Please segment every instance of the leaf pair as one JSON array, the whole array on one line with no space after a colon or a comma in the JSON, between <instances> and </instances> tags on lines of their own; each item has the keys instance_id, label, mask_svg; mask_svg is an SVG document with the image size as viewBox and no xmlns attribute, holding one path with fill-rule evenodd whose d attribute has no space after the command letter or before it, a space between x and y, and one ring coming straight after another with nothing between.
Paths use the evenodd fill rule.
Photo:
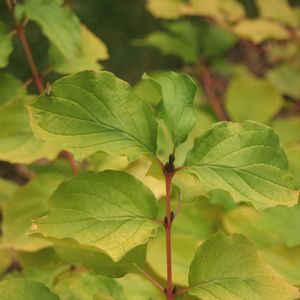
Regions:
<instances>
[{"instance_id":1,"label":"leaf pair","mask_svg":"<svg viewBox=\"0 0 300 300\"><path fill-rule=\"evenodd\" d=\"M135 158L140 155L145 155L156 161L157 139L157 122L152 108L136 96L128 84L108 72L84 71L58 80L53 86L50 97L43 94L30 107L32 128L38 137L55 144L73 153L77 159L82 159L100 150L114 155L125 155L131 158ZM247 121L241 124L226 122L217 124L203 135L195 139L194 147L188 154L184 163L184 170L193 174L202 181L207 192L217 189L223 189L229 192L236 202L250 202L258 209L262 209L280 204L292 206L298 202L298 192L294 190L294 184L288 168L287 160L283 151L280 146L278 138L270 128L259 123ZM150 80L160 92L162 99L158 106L156 115L162 121L169 131L175 148L186 140L196 121L194 105L195 85L191 78L186 75L169 72Z\"/></svg>"}]
</instances>

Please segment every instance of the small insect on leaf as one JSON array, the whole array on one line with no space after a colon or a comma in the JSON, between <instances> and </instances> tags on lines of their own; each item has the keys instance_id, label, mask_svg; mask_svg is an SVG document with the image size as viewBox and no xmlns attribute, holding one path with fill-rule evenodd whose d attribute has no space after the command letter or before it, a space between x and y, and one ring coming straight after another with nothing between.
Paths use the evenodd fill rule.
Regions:
<instances>
[{"instance_id":1,"label":"small insect on leaf","mask_svg":"<svg viewBox=\"0 0 300 300\"><path fill-rule=\"evenodd\" d=\"M47 83L45 93L46 96L50 96L52 89L52 87L50 83L48 81Z\"/></svg>"}]
</instances>

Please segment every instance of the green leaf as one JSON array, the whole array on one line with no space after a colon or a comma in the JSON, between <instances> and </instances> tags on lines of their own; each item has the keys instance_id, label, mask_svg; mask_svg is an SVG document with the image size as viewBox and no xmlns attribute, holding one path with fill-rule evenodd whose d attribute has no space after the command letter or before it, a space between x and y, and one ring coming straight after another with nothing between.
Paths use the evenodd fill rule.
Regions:
<instances>
[{"instance_id":1,"label":"green leaf","mask_svg":"<svg viewBox=\"0 0 300 300\"><path fill-rule=\"evenodd\" d=\"M272 84L263 79L256 78L249 74L244 74L246 75L236 77L231 81L226 92L226 109L230 116L235 121L253 120L261 122L267 123L279 112L282 107L284 101L278 89Z\"/></svg>"},{"instance_id":2,"label":"green leaf","mask_svg":"<svg viewBox=\"0 0 300 300\"><path fill-rule=\"evenodd\" d=\"M187 63L196 63L198 58L198 40L197 31L195 27L190 22L181 20L165 25L166 31L155 31L151 33L143 39L137 42L139 43L137 44L151 46L156 48L160 50L162 54L167 55L172 55L177 56ZM187 48L186 45L190 45Z\"/></svg>"},{"instance_id":3,"label":"green leaf","mask_svg":"<svg viewBox=\"0 0 300 300\"><path fill-rule=\"evenodd\" d=\"M63 262L73 264L79 265L93 270L98 273L102 275L116 278L117 277L121 277L130 272L135 272L144 265L145 258L146 248L145 246L140 246L135 248L130 251L118 262L114 262L111 257L94 247L86 247L79 244L75 242L69 240L59 239L53 239L54 246L56 252Z\"/></svg>"},{"instance_id":4,"label":"green leaf","mask_svg":"<svg viewBox=\"0 0 300 300\"><path fill-rule=\"evenodd\" d=\"M22 279L12 279L0 281L0 299L3 300L41 300L41 299L46 300L59 300L59 298L54 294L46 287L40 283L28 280Z\"/></svg>"},{"instance_id":5,"label":"green leaf","mask_svg":"<svg viewBox=\"0 0 300 300\"><path fill-rule=\"evenodd\" d=\"M260 210L278 205L294 206L298 200L298 193L295 189L291 174L288 169L288 163L285 155L279 143L279 139L272 129L262 124L250 120L240 124L239 123L221 122L217 124L204 134L196 139L193 148L188 154L185 162L186 170L196 176L205 185L207 190L223 189L229 192L235 202L250 202L256 209Z\"/></svg>"},{"instance_id":6,"label":"green leaf","mask_svg":"<svg viewBox=\"0 0 300 300\"><path fill-rule=\"evenodd\" d=\"M275 1L269 0L256 0L258 8L259 11L261 16L267 19L273 19L280 22L293 27L297 27L299 24L299 15L297 11L288 4L290 3L286 0L278 0L274 2Z\"/></svg>"},{"instance_id":7,"label":"green leaf","mask_svg":"<svg viewBox=\"0 0 300 300\"><path fill-rule=\"evenodd\" d=\"M13 50L13 46L11 36L12 36L7 27L1 20L0 23L0 68L2 68L6 67L9 61L9 57L11 53Z\"/></svg>"},{"instance_id":8,"label":"green leaf","mask_svg":"<svg viewBox=\"0 0 300 300\"><path fill-rule=\"evenodd\" d=\"M246 19L236 24L232 29L239 37L243 38L248 39L256 44L259 44L267 40L273 39L278 40L285 40L289 39L289 32L283 27L279 24L268 20L258 19L250 20L252 19Z\"/></svg>"},{"instance_id":9,"label":"green leaf","mask_svg":"<svg viewBox=\"0 0 300 300\"><path fill-rule=\"evenodd\" d=\"M288 63L286 63L268 71L267 76L267 77L271 83L275 85L280 91L286 95L296 99L300 99L300 69L296 66L292 64Z\"/></svg>"},{"instance_id":10,"label":"green leaf","mask_svg":"<svg viewBox=\"0 0 300 300\"><path fill-rule=\"evenodd\" d=\"M58 185L62 180L62 176L58 174L53 174L52 173L39 175L23 187L21 187L5 205L3 211L3 245L6 247L13 247L14 249L28 251L34 251L45 247L49 245L49 242L42 240L29 237L27 234L31 227L31 220L44 215L47 211L47 206L46 202Z\"/></svg>"},{"instance_id":11,"label":"green leaf","mask_svg":"<svg viewBox=\"0 0 300 300\"><path fill-rule=\"evenodd\" d=\"M56 72L62 74L66 74L73 73L89 69L101 69L101 66L98 61L101 60L105 60L108 58L108 54L107 49L104 43L84 25L81 25L80 39L79 54L73 57L67 57L63 56L56 46L52 45L49 51L51 69Z\"/></svg>"},{"instance_id":12,"label":"green leaf","mask_svg":"<svg viewBox=\"0 0 300 300\"><path fill-rule=\"evenodd\" d=\"M80 40L80 24L78 19L74 13L69 9L61 6L61 2L50 0L26 0L22 3L18 3L15 13L18 19L27 18L35 22L40 25L44 33L47 37L60 51L65 57L71 59L75 58L78 53Z\"/></svg>"},{"instance_id":13,"label":"green leaf","mask_svg":"<svg viewBox=\"0 0 300 300\"><path fill-rule=\"evenodd\" d=\"M131 157L143 154L154 156L156 149L157 126L154 114L150 106L135 96L127 83L117 78L109 72L84 71L63 78L54 83L50 96L43 94L30 107L32 127L37 136L43 139L57 144L73 153L79 159L84 158L100 150L115 155L126 155Z\"/></svg>"},{"instance_id":14,"label":"green leaf","mask_svg":"<svg viewBox=\"0 0 300 300\"><path fill-rule=\"evenodd\" d=\"M158 106L156 113L158 118L162 120L170 132L175 147L184 142L196 123L196 116L194 102L196 91L196 85L192 78L183 73L167 72L154 77L146 77L147 79L151 78L154 82L158 84L161 90L162 99Z\"/></svg>"},{"instance_id":15,"label":"green leaf","mask_svg":"<svg viewBox=\"0 0 300 300\"><path fill-rule=\"evenodd\" d=\"M27 96L26 98L22 98L11 101L5 105L0 110L0 160L8 161L12 163L23 163L28 164L42 158L54 159L60 151L57 147L46 142L36 139L33 134L29 121L29 115L26 109L26 104L33 100Z\"/></svg>"},{"instance_id":16,"label":"green leaf","mask_svg":"<svg viewBox=\"0 0 300 300\"><path fill-rule=\"evenodd\" d=\"M8 73L2 72L0 72L0 107L1 109L4 104L8 103L13 100L24 97L26 94L26 89L22 82L12 75Z\"/></svg>"},{"instance_id":17,"label":"green leaf","mask_svg":"<svg viewBox=\"0 0 300 300\"><path fill-rule=\"evenodd\" d=\"M214 59L217 57L222 55L236 44L237 40L236 36L233 34L223 29L222 27L214 25L212 25L207 27L207 32L203 33L203 42L202 40L203 46L203 53L204 57L212 59Z\"/></svg>"},{"instance_id":18,"label":"green leaf","mask_svg":"<svg viewBox=\"0 0 300 300\"><path fill-rule=\"evenodd\" d=\"M58 296L59 296L61 300L91 300L94 295L101 294L103 298L97 298L100 299L108 299L125 300L121 286L113 279L101 276L91 272L74 271L70 270L67 274L63 274L57 279L53 289Z\"/></svg>"},{"instance_id":19,"label":"green leaf","mask_svg":"<svg viewBox=\"0 0 300 300\"><path fill-rule=\"evenodd\" d=\"M45 238L50 238L61 239L68 238L84 246L93 247L104 252L111 257L114 261L118 261L130 250L141 244L145 244L151 236L155 236L158 225L155 219L157 214L157 207L155 198L151 191L131 175L116 171L108 171L101 173L85 172L67 182L61 184L49 200L49 216L41 219L37 221L34 227L33 233L39 233Z\"/></svg>"},{"instance_id":20,"label":"green leaf","mask_svg":"<svg viewBox=\"0 0 300 300\"><path fill-rule=\"evenodd\" d=\"M241 299L262 300L268 299L277 300L289 300L296 299L299 294L298 289L289 284L277 273L263 262L256 253L252 244L245 236L239 235L228 236L222 233L219 233L212 236L200 246L195 255L192 263L190 267L189 282L190 285L189 294L193 295L204 300L237 300Z\"/></svg>"}]
</instances>

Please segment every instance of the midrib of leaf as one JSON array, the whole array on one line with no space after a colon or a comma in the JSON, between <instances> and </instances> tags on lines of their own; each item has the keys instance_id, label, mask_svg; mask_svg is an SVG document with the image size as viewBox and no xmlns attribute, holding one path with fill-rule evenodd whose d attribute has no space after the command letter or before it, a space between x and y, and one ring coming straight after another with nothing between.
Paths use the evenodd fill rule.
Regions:
<instances>
[{"instance_id":1,"label":"midrib of leaf","mask_svg":"<svg viewBox=\"0 0 300 300\"><path fill-rule=\"evenodd\" d=\"M133 136L129 133L127 131L123 131L113 126L102 123L89 111L87 110L77 102L71 100L64 97L53 96L51 97L63 100L67 102L71 102L79 107L84 111L86 111L95 121L95 122L88 120L63 114L57 112L53 113L54 112L44 109L37 109L51 114L53 114L64 117L82 121L90 123L94 125L98 125L101 129L102 126L110 131L116 131L121 135L133 141L137 141L142 145L151 153L153 153L153 151L144 143L137 138ZM102 132L94 132L92 133L73 134L67 135L63 135L65 136L75 136L95 134L99 134ZM81 146L83 147L77 146L79 147L71 147L74 148L86 148L86 146ZM54 132L50 133L59 136L63 134L58 134ZM50 132L48 128L47 131L44 127L43 130ZM105 144L105 143L100 143L100 145ZM111 141L107 142L106 143L110 143ZM38 125L42 128L40 124Z\"/></svg>"},{"instance_id":2,"label":"midrib of leaf","mask_svg":"<svg viewBox=\"0 0 300 300\"><path fill-rule=\"evenodd\" d=\"M119 131L124 134L124 133L132 139L138 141L138 142L146 147L146 149L151 152L153 151L149 149L147 145L146 145L142 142L136 137L133 136L124 129L124 126L107 105L98 98L95 94L90 91L86 90L83 88L79 86L77 86L71 83L64 83L57 86L65 86L69 85L75 87L76 89L76 87L92 96L92 98L96 99L97 102L104 107L105 107L112 117L120 126L123 131L113 126L109 126L112 128ZM114 95L114 98L117 98L121 103L121 97L112 89L109 86L104 80L99 79L98 78L97 83L98 85L98 81L105 86L106 86L107 90ZM103 124L97 117L93 115L90 111L86 110L90 115L94 117L95 121L97 120L99 124ZM131 92L134 98L136 96ZM79 103L78 105L83 108Z\"/></svg>"},{"instance_id":3,"label":"midrib of leaf","mask_svg":"<svg viewBox=\"0 0 300 300\"><path fill-rule=\"evenodd\" d=\"M246 180L237 173L240 171L245 171L243 172L248 173L251 175L258 177L275 185L277 185L289 190L288 188L277 184L271 181L264 178L262 178L244 170L239 169L226 166L210 166L204 165L203 167L209 168L210 169L216 173L224 182L246 198L250 199L254 202L259 203L261 202L254 199L256 198L250 197L248 195L244 193L239 189L232 185L233 184L225 179L227 178L224 177L215 170L213 169L216 168L223 168L233 170L254 193L259 195L262 196L269 201L274 201L272 202L278 203L278 200L271 199L269 196L267 197L253 189ZM209 181L206 177L197 173L197 176L201 177L204 181L207 181L210 185L214 186L214 183Z\"/></svg>"},{"instance_id":4,"label":"midrib of leaf","mask_svg":"<svg viewBox=\"0 0 300 300\"><path fill-rule=\"evenodd\" d=\"M247 130L245 133L244 131L241 135L241 132L236 133L232 135L228 136L224 139L220 141L216 141L216 144L212 145L212 147L205 153L202 154L205 156L201 157L201 160L204 160L207 155L212 152L215 148L217 146L219 146L226 142L228 139L243 135L250 133L255 133L259 134L262 132L255 130Z\"/></svg>"}]
</instances>

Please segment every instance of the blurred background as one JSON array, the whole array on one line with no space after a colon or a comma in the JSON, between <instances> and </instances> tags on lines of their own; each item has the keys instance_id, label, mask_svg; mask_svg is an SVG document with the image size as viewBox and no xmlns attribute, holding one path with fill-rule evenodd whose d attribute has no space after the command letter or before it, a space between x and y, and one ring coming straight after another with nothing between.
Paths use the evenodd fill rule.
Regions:
<instances>
[{"instance_id":1,"label":"blurred background","mask_svg":"<svg viewBox=\"0 0 300 300\"><path fill-rule=\"evenodd\" d=\"M0 275L22 270L24 275L49 285L58 281L58 289L64 290L60 283L68 285L69 280L66 269L70 271L75 292L78 285L75 269L81 271L80 267L63 266L62 276L57 271L57 257L52 247L36 244L26 235L31 227L31 220L45 213L47 200L61 180L73 175L65 153L44 144L33 135L26 106L47 86L63 76L86 69L101 69L109 71L131 84L136 94L156 108L161 96L144 74L150 75L153 79L164 71L186 72L197 84L196 103L197 121L186 142L176 150L176 164L180 165L195 139L218 121L241 122L245 120L255 120L272 127L279 136L281 144L285 151L298 189L300 188L300 0L47 0L18 0L15 9L8 9L15 0L0 0L0 224L0 240L9 250L0 248ZM210 235L220 230L230 233L241 233L250 237L262 257L292 284L300 286L300 246L299 234L300 206L274 208L265 213L259 213L250 206L235 204L228 193L218 190L203 196L203 188L197 183L192 185L183 178L184 184L173 189L175 203L179 197L179 188L187 204L175 226L179 236L174 238L175 258L175 283L179 286L187 286L188 266L198 245ZM79 167L99 172L108 169L122 170L136 176L153 191L157 199L164 199L165 187L162 181L156 178L146 175L151 163L143 158L130 163L125 157L113 157L99 151L87 158ZM150 243L147 259L149 271L160 279L165 280L165 263L161 255L164 236L160 235ZM43 85L39 90L36 85L24 51L24 46L17 34L16 22L23 28ZM122 283L133 300L149 299L149 287L136 291L130 287L137 285L135 275ZM164 132L159 132L158 155L165 163L173 147ZM153 290L152 299L160 299ZM165 203L160 200L160 210ZM258 225L259 217L264 226ZM161 209L161 219L165 215Z\"/></svg>"}]
</instances>

